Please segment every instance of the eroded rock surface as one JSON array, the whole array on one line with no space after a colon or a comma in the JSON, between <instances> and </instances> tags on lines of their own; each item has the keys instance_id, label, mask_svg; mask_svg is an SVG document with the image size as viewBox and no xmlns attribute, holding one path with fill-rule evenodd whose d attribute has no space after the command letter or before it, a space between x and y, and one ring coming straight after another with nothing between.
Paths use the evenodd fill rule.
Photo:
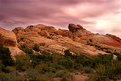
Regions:
<instances>
[{"instance_id":1,"label":"eroded rock surface","mask_svg":"<svg viewBox=\"0 0 121 81\"><path fill-rule=\"evenodd\" d=\"M39 25L31 25L25 28L21 27L18 27L12 30L12 32L4 29L2 28L0 28L0 43L1 43L10 48L11 51L13 56L19 54L21 54L19 49L18 46L23 45L25 45L29 47L33 46L35 44L39 44L43 49L63 54L66 49L70 49L70 51L76 54L83 54L95 56L95 55L108 53L119 52L120 54L121 50L121 39L113 35L108 34L106 35L95 34L90 32L80 25L70 24L68 26L68 30L61 29L57 29L52 26L48 26L41 24L37 24Z\"/></svg>"},{"instance_id":2,"label":"eroded rock surface","mask_svg":"<svg viewBox=\"0 0 121 81\"><path fill-rule=\"evenodd\" d=\"M16 36L13 32L6 30L2 28L0 28L0 43L9 48L11 53L11 56L14 56L19 55L23 53L17 46L17 41Z\"/></svg>"}]
</instances>

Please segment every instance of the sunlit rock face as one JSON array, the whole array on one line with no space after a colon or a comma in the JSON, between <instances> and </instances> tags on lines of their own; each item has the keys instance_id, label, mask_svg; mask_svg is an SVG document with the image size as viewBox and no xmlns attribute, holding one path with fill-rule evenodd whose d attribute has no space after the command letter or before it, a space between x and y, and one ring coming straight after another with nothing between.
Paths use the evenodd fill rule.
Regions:
<instances>
[{"instance_id":1,"label":"sunlit rock face","mask_svg":"<svg viewBox=\"0 0 121 81\"><path fill-rule=\"evenodd\" d=\"M16 46L17 45L16 36L13 32L6 30L2 28L0 28L0 43L4 44L6 46Z\"/></svg>"},{"instance_id":2,"label":"sunlit rock face","mask_svg":"<svg viewBox=\"0 0 121 81\"><path fill-rule=\"evenodd\" d=\"M17 41L16 36L13 32L6 30L2 28L0 28L0 43L9 48L10 52L11 52L11 56L13 56L13 57L17 55L21 55L23 53L17 46Z\"/></svg>"},{"instance_id":3,"label":"sunlit rock face","mask_svg":"<svg viewBox=\"0 0 121 81\"><path fill-rule=\"evenodd\" d=\"M106 35L99 34L95 34L87 30L83 27L81 25L69 24L68 26L68 30L61 29L57 29L51 26L47 26L42 24L37 24L39 25L31 25L27 27L24 29L20 27L13 29L12 31L16 34L17 38L18 46L23 45L25 45L29 47L33 46L35 44L39 44L42 48L42 49L63 54L64 54L64 50L69 49L76 54L80 54L93 55L91 56L95 55L108 53L121 52L121 39L113 35L108 34Z\"/></svg>"}]
</instances>

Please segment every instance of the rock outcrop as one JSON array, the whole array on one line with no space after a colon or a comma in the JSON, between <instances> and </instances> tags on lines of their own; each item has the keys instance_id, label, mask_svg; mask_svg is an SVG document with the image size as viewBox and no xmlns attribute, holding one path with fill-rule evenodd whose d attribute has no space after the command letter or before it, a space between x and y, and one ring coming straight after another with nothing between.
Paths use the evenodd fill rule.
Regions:
<instances>
[{"instance_id":1,"label":"rock outcrop","mask_svg":"<svg viewBox=\"0 0 121 81\"><path fill-rule=\"evenodd\" d=\"M70 23L68 27L69 31L71 31L73 33L77 32L79 30L83 30L83 27L79 25L71 24Z\"/></svg>"},{"instance_id":2,"label":"rock outcrop","mask_svg":"<svg viewBox=\"0 0 121 81\"><path fill-rule=\"evenodd\" d=\"M39 44L40 45L42 49L47 50L54 52L56 52L62 54L64 53L64 50L69 49L70 49L70 51L76 54L83 54L95 56L95 55L109 53L109 52L114 53L115 51L117 52L121 52L121 39L113 35L107 34L108 35L103 35L91 33L91 32L87 30L83 27L81 25L69 24L68 29L69 30L60 29L56 29L52 26L48 26L41 24L37 24L39 25L31 25L25 28L25 29L21 27L18 27L12 30L14 32L8 31L6 30L1 28L0 31L0 43L2 43L6 46L10 48L11 51L13 56L19 54L20 54L20 50L19 50L18 46L23 45L27 45L25 46L31 47L35 44Z\"/></svg>"},{"instance_id":3,"label":"rock outcrop","mask_svg":"<svg viewBox=\"0 0 121 81\"><path fill-rule=\"evenodd\" d=\"M13 32L6 30L2 28L0 28L0 43L9 48L11 52L11 56L15 56L21 54L23 52L17 47L17 43L16 36Z\"/></svg>"},{"instance_id":4,"label":"rock outcrop","mask_svg":"<svg viewBox=\"0 0 121 81\"><path fill-rule=\"evenodd\" d=\"M82 27L81 25L69 24L68 28L69 30L72 34L73 35L71 35L73 40L76 40L76 37L82 38L83 37L93 35L93 34Z\"/></svg>"},{"instance_id":5,"label":"rock outcrop","mask_svg":"<svg viewBox=\"0 0 121 81\"><path fill-rule=\"evenodd\" d=\"M80 37L83 36L88 35L92 35L92 33L83 28L81 25L69 24L68 28L70 32L71 31L73 33L75 33L75 35Z\"/></svg>"},{"instance_id":6,"label":"rock outcrop","mask_svg":"<svg viewBox=\"0 0 121 81\"><path fill-rule=\"evenodd\" d=\"M69 49L73 52L77 54L82 54L93 55L104 54L105 52L99 50L94 47L86 45L80 42L76 42L78 37L78 41L82 40L81 39L81 35L82 36L86 35L84 36L92 35L92 33L88 31L81 26L79 25L69 24L68 28L70 29L68 30L58 29L58 30L51 26L47 26L40 24L38 25L34 25L36 26L31 25L24 29L24 30L20 28L16 28L12 31L16 34L19 45L23 45L22 44L29 46L34 46L32 45L37 44L41 45L42 48L50 51L59 53L63 54L64 52L64 50ZM73 37L74 35L76 40L73 40ZM18 29L19 29L21 30L18 31ZM17 31L17 34L16 32Z\"/></svg>"},{"instance_id":7,"label":"rock outcrop","mask_svg":"<svg viewBox=\"0 0 121 81\"><path fill-rule=\"evenodd\" d=\"M16 36L13 32L6 30L2 28L0 28L0 43L4 44L6 46L16 46L17 45Z\"/></svg>"}]
</instances>

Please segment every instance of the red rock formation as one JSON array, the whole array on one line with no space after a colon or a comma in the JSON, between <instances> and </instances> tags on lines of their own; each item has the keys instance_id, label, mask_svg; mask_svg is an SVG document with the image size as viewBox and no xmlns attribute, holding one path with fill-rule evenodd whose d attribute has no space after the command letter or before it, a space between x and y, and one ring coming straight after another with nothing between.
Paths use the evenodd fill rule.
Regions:
<instances>
[{"instance_id":1,"label":"red rock formation","mask_svg":"<svg viewBox=\"0 0 121 81\"><path fill-rule=\"evenodd\" d=\"M22 52L19 48L18 50L17 43L16 36L13 32L6 30L2 28L0 28L0 43L1 43L5 46L9 48L11 53L11 56L15 56L21 54ZM16 33L18 33L17 31Z\"/></svg>"},{"instance_id":2,"label":"red rock formation","mask_svg":"<svg viewBox=\"0 0 121 81\"><path fill-rule=\"evenodd\" d=\"M42 47L49 50L56 51L63 50L63 48L65 48L69 49L73 52L77 53L78 54L83 53L81 54L98 55L100 53L102 54L108 51L118 50L121 51L121 39L115 36L111 35L103 35L91 33L91 32L87 30L83 27L81 25L69 24L68 29L70 30L58 29L58 30L51 26L48 26L40 24L38 25L34 25L28 26L28 27L24 29L20 28L16 28L12 31L16 34L18 41L19 39L18 43L21 44L23 43L28 45L29 46L35 44L33 43L44 44Z\"/></svg>"}]
</instances>

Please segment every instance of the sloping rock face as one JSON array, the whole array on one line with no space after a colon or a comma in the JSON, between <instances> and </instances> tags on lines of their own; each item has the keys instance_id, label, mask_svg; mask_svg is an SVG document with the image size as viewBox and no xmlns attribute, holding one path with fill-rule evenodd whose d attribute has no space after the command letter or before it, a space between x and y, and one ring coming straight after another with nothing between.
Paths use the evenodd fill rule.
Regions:
<instances>
[{"instance_id":1,"label":"sloping rock face","mask_svg":"<svg viewBox=\"0 0 121 81\"><path fill-rule=\"evenodd\" d=\"M109 35L111 36L107 35L93 34L95 35L93 35L86 37L83 39L81 40L86 41L84 42L88 44L89 45L97 47L96 48L106 52L113 53L117 52L120 53L121 51L121 45L120 38L113 36L115 35Z\"/></svg>"},{"instance_id":2,"label":"sloping rock face","mask_svg":"<svg viewBox=\"0 0 121 81\"><path fill-rule=\"evenodd\" d=\"M64 52L64 50L69 49L73 52L77 54L82 54L93 55L104 54L105 52L98 50L94 47L88 45L88 46L79 42L73 40L72 36L73 36L73 32L78 34L74 34L75 35L80 39L77 41L81 40L80 35L82 36L85 35L89 35L93 33L90 32L78 25L71 25L70 23L69 28L69 30L58 29L58 30L51 26L46 26L41 24L33 26L31 26L33 25L26 27L28 28L23 29L19 28L16 28L12 31L16 34L19 45L23 45L22 44L29 46L34 46L32 45L37 44L41 45L42 48L46 50L63 54ZM74 27L77 26L77 29ZM73 31L73 29L75 29L74 32Z\"/></svg>"},{"instance_id":3,"label":"sloping rock face","mask_svg":"<svg viewBox=\"0 0 121 81\"><path fill-rule=\"evenodd\" d=\"M117 52L121 52L121 39L113 35L107 34L108 35L103 35L91 33L91 32L87 30L83 27L81 25L69 24L68 29L69 30L60 29L56 29L52 26L48 26L41 24L37 24L39 25L31 25L24 29L20 27L16 28L13 30L12 31L16 34L17 38L17 41L19 45L23 45L22 44L29 46L33 46L35 44L39 44L43 49L63 54L65 49L70 49L72 53L73 52L77 54L83 54L95 56L95 55L108 53L110 52L112 53Z\"/></svg>"},{"instance_id":4,"label":"sloping rock face","mask_svg":"<svg viewBox=\"0 0 121 81\"><path fill-rule=\"evenodd\" d=\"M2 28L0 28L0 43L9 48L11 52L11 55L14 56L15 56L21 53L22 51L18 49L17 45L16 36L13 32L6 30ZM12 51L12 49L13 49L13 50ZM18 50L15 50L16 49Z\"/></svg>"},{"instance_id":5,"label":"sloping rock face","mask_svg":"<svg viewBox=\"0 0 121 81\"><path fill-rule=\"evenodd\" d=\"M17 45L16 36L13 32L8 31L2 28L0 28L0 43L4 44L6 46L16 46Z\"/></svg>"}]
</instances>

